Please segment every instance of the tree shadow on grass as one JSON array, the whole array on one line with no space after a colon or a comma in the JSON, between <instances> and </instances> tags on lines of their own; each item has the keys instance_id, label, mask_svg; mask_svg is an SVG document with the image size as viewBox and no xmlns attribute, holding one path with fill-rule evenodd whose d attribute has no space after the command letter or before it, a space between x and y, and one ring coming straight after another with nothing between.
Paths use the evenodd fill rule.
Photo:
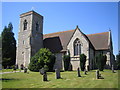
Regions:
<instances>
[{"instance_id":1,"label":"tree shadow on grass","mask_svg":"<svg viewBox=\"0 0 120 90\"><path fill-rule=\"evenodd\" d=\"M20 79L8 78L0 78L0 81L5 82L14 80L18 80Z\"/></svg>"},{"instance_id":2,"label":"tree shadow on grass","mask_svg":"<svg viewBox=\"0 0 120 90\"><path fill-rule=\"evenodd\" d=\"M48 80L46 81L42 81L45 82L50 82L52 80Z\"/></svg>"}]
</instances>

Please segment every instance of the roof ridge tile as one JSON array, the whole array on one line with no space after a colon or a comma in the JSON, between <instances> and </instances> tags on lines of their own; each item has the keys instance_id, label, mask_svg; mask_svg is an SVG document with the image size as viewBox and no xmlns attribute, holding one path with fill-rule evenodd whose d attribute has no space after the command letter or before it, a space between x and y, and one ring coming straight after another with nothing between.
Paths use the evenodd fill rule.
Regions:
<instances>
[{"instance_id":1,"label":"roof ridge tile","mask_svg":"<svg viewBox=\"0 0 120 90\"><path fill-rule=\"evenodd\" d=\"M101 34L110 33L108 32L100 32L102 33L98 33L90 34L86 34L87 36L94 35Z\"/></svg>"}]
</instances>

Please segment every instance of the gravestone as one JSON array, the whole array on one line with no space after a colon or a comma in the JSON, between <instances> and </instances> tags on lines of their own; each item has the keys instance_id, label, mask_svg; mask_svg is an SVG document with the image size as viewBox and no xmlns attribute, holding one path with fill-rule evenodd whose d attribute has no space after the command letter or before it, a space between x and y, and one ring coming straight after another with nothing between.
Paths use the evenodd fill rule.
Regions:
<instances>
[{"instance_id":1,"label":"gravestone","mask_svg":"<svg viewBox=\"0 0 120 90\"><path fill-rule=\"evenodd\" d=\"M77 69L78 75L78 77L81 77L80 72L79 66Z\"/></svg>"},{"instance_id":2,"label":"gravestone","mask_svg":"<svg viewBox=\"0 0 120 90\"><path fill-rule=\"evenodd\" d=\"M86 76L87 74L87 72L85 68L84 73Z\"/></svg>"},{"instance_id":3,"label":"gravestone","mask_svg":"<svg viewBox=\"0 0 120 90\"><path fill-rule=\"evenodd\" d=\"M100 71L96 70L96 79L99 79L99 72Z\"/></svg>"},{"instance_id":4,"label":"gravestone","mask_svg":"<svg viewBox=\"0 0 120 90\"><path fill-rule=\"evenodd\" d=\"M112 64L112 72L115 73L114 70L114 66Z\"/></svg>"},{"instance_id":5,"label":"gravestone","mask_svg":"<svg viewBox=\"0 0 120 90\"><path fill-rule=\"evenodd\" d=\"M27 73L27 68L24 68L24 73Z\"/></svg>"},{"instance_id":6,"label":"gravestone","mask_svg":"<svg viewBox=\"0 0 120 90\"><path fill-rule=\"evenodd\" d=\"M61 78L60 74L60 70L59 69L55 69L56 75L56 79L60 79Z\"/></svg>"},{"instance_id":7,"label":"gravestone","mask_svg":"<svg viewBox=\"0 0 120 90\"><path fill-rule=\"evenodd\" d=\"M47 74L44 69L45 68L43 68L39 70L40 74L43 75L43 81L47 81Z\"/></svg>"},{"instance_id":8,"label":"gravestone","mask_svg":"<svg viewBox=\"0 0 120 90\"><path fill-rule=\"evenodd\" d=\"M43 75L43 81L47 81L47 76L46 71Z\"/></svg>"},{"instance_id":9,"label":"gravestone","mask_svg":"<svg viewBox=\"0 0 120 90\"><path fill-rule=\"evenodd\" d=\"M39 70L39 71L42 76L45 72L44 68L43 68Z\"/></svg>"}]
</instances>

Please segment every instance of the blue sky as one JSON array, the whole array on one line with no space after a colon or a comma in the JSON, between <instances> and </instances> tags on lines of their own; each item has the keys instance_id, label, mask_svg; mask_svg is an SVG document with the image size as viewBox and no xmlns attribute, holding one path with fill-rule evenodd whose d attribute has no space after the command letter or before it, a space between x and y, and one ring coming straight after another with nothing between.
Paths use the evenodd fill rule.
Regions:
<instances>
[{"instance_id":1,"label":"blue sky","mask_svg":"<svg viewBox=\"0 0 120 90\"><path fill-rule=\"evenodd\" d=\"M43 34L56 32L70 30L77 28L76 27L77 24L83 33L88 34L97 33L109 31L109 27L111 29L112 33L113 44L114 54L117 54L118 52L118 3L116 2L33 2L3 2L2 5L2 30L6 24L7 26L9 22L12 22L16 40L17 40L18 36L19 24L19 15L28 11L30 11L34 6L34 10L43 16L44 16L43 33L45 33Z\"/></svg>"}]
</instances>

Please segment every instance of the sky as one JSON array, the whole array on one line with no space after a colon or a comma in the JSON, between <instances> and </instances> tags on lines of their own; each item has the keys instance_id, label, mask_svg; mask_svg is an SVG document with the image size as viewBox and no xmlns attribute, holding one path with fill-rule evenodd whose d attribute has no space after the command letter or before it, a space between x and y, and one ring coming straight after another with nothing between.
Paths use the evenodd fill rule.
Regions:
<instances>
[{"instance_id":1,"label":"sky","mask_svg":"<svg viewBox=\"0 0 120 90\"><path fill-rule=\"evenodd\" d=\"M70 30L75 29L77 25L78 25L81 31L86 34L91 34L95 33L108 32L110 29L112 33L113 46L114 54L116 55L118 52L118 3L116 2L2 2L2 29L0 29L1 30L3 30L4 26L6 26L10 23L8 22L12 22L13 26L13 31L15 34L15 39L18 40L19 22L19 15L26 12L33 10L35 11L44 17L43 30L43 32L44 34L56 32Z\"/></svg>"}]
</instances>

